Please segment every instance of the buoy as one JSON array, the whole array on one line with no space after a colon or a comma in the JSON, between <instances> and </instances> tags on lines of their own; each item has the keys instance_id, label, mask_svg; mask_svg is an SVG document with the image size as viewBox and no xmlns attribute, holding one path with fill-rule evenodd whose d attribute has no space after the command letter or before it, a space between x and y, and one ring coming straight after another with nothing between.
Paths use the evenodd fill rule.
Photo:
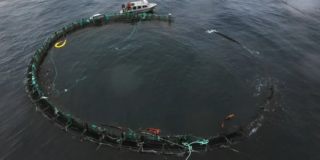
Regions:
<instances>
[{"instance_id":1,"label":"buoy","mask_svg":"<svg viewBox=\"0 0 320 160\"><path fill-rule=\"evenodd\" d=\"M228 120L232 118L233 116L234 118L234 114L232 114L228 116L224 119L227 120Z\"/></svg>"},{"instance_id":2,"label":"buoy","mask_svg":"<svg viewBox=\"0 0 320 160\"><path fill-rule=\"evenodd\" d=\"M56 48L63 48L61 47L65 46L67 40L64 40L64 42L62 41L57 42L55 45ZM63 42L63 44L59 45L59 44Z\"/></svg>"},{"instance_id":3,"label":"buoy","mask_svg":"<svg viewBox=\"0 0 320 160\"><path fill-rule=\"evenodd\" d=\"M232 115L227 116L225 119L222 123L222 127L224 127L224 122L230 120L233 116L234 118L234 114L230 114Z\"/></svg>"},{"instance_id":4,"label":"buoy","mask_svg":"<svg viewBox=\"0 0 320 160\"><path fill-rule=\"evenodd\" d=\"M160 129L148 128L147 129L147 130L152 132L156 135L158 135L160 133Z\"/></svg>"}]
</instances>

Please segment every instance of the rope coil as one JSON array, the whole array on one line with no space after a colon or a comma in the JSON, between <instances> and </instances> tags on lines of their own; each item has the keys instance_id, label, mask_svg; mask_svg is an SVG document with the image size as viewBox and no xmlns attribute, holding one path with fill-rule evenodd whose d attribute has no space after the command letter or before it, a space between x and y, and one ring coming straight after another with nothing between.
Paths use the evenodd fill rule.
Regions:
<instances>
[{"instance_id":1,"label":"rope coil","mask_svg":"<svg viewBox=\"0 0 320 160\"><path fill-rule=\"evenodd\" d=\"M60 41L55 44L56 49L57 48L61 48L64 47L67 41L68 40L63 40L65 41ZM61 45L59 45L60 43ZM61 44L61 43L62 43L63 44Z\"/></svg>"}]
</instances>

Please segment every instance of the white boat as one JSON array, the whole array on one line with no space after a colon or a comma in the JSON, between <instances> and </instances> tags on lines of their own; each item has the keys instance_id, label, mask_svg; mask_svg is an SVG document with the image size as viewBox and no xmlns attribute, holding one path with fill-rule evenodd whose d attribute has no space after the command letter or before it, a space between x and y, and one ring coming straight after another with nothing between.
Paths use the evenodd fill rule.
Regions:
<instances>
[{"instance_id":1,"label":"white boat","mask_svg":"<svg viewBox=\"0 0 320 160\"><path fill-rule=\"evenodd\" d=\"M122 7L121 11L120 9L120 14L127 13L143 13L150 12L158 5L155 3L150 3L146 0L139 0L141 1L137 1L129 3L126 5L123 4ZM129 4L129 8L128 6Z\"/></svg>"}]
</instances>

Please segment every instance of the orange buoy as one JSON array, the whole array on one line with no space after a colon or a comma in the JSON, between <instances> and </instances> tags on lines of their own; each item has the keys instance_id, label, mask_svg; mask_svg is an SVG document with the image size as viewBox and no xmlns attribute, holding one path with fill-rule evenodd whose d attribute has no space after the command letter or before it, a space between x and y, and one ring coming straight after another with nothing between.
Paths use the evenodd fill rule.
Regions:
<instances>
[{"instance_id":1,"label":"orange buoy","mask_svg":"<svg viewBox=\"0 0 320 160\"><path fill-rule=\"evenodd\" d=\"M153 131L154 134L158 135L160 132L160 130L158 129L151 128L147 128L148 131Z\"/></svg>"},{"instance_id":2,"label":"orange buoy","mask_svg":"<svg viewBox=\"0 0 320 160\"><path fill-rule=\"evenodd\" d=\"M224 127L224 122L231 119L233 116L234 118L234 114L230 114L232 115L227 116L225 119L222 123L222 127Z\"/></svg>"},{"instance_id":3,"label":"orange buoy","mask_svg":"<svg viewBox=\"0 0 320 160\"><path fill-rule=\"evenodd\" d=\"M234 118L234 114L232 114L228 116L224 119L227 120L228 120L232 118L233 116Z\"/></svg>"}]
</instances>

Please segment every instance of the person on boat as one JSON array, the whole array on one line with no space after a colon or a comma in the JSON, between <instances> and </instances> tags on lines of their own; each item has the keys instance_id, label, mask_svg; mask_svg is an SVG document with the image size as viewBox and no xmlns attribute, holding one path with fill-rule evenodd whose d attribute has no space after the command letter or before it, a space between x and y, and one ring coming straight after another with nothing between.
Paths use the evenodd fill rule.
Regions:
<instances>
[{"instance_id":1,"label":"person on boat","mask_svg":"<svg viewBox=\"0 0 320 160\"><path fill-rule=\"evenodd\" d=\"M130 3L128 3L127 6L127 11L131 10L130 9Z\"/></svg>"},{"instance_id":2,"label":"person on boat","mask_svg":"<svg viewBox=\"0 0 320 160\"><path fill-rule=\"evenodd\" d=\"M121 4L123 5L121 6L124 13L125 11L125 4Z\"/></svg>"}]
</instances>

